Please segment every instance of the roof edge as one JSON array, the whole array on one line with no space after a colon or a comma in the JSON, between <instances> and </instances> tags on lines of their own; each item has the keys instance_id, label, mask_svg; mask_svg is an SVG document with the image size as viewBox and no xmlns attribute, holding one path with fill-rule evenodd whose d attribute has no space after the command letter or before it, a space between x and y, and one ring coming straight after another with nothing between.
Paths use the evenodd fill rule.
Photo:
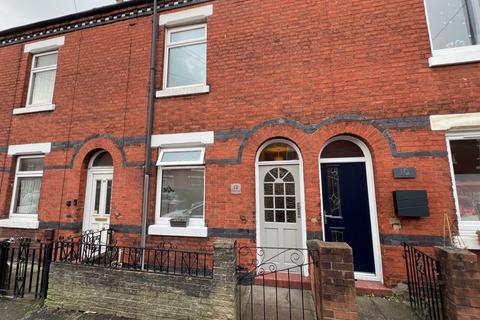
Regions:
<instances>
[{"instance_id":1,"label":"roof edge","mask_svg":"<svg viewBox=\"0 0 480 320\"><path fill-rule=\"evenodd\" d=\"M153 0L131 0L126 2L111 5L93 9L79 13L72 14L5 30L0 32L0 48L16 44L72 32L80 30L145 16L153 14ZM214 1L212 0L158 0L157 7L158 12L166 11L174 9Z\"/></svg>"},{"instance_id":2,"label":"roof edge","mask_svg":"<svg viewBox=\"0 0 480 320\"><path fill-rule=\"evenodd\" d=\"M67 15L57 17L28 24L7 29L0 31L0 37L21 33L29 30L43 27L47 27L51 25L57 24L68 21L80 19L95 15L102 14L110 12L146 4L154 2L151 0L130 0L125 2L117 3L105 6L94 8L84 11ZM165 2L172 2L170 1L162 1Z\"/></svg>"}]
</instances>

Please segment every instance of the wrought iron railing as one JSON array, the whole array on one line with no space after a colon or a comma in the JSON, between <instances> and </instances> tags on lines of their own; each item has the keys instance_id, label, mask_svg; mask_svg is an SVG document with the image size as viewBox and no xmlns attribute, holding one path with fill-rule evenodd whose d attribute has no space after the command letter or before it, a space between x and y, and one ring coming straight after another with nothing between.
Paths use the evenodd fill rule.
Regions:
<instances>
[{"instance_id":1,"label":"wrought iron railing","mask_svg":"<svg viewBox=\"0 0 480 320\"><path fill-rule=\"evenodd\" d=\"M100 245L108 245L112 244L113 238L113 229L108 228L110 229L90 230L82 231L80 235L70 237L66 240L73 242L77 242L90 243Z\"/></svg>"},{"instance_id":2,"label":"wrought iron railing","mask_svg":"<svg viewBox=\"0 0 480 320\"><path fill-rule=\"evenodd\" d=\"M317 311L313 293L310 286L310 282L307 276L310 268L313 263L308 249L296 248L254 247L240 247L237 252L237 285L239 303L238 318L242 320L265 319L317 319Z\"/></svg>"},{"instance_id":3,"label":"wrought iron railing","mask_svg":"<svg viewBox=\"0 0 480 320\"><path fill-rule=\"evenodd\" d=\"M194 277L213 277L213 253L209 252L180 250L174 249L173 247L166 245L154 248L144 248L128 246L96 244L98 243L76 241L56 241L54 244L52 261L66 263L82 264L102 267L112 269L118 269L134 271L161 273L176 275L186 275Z\"/></svg>"},{"instance_id":4,"label":"wrought iron railing","mask_svg":"<svg viewBox=\"0 0 480 320\"><path fill-rule=\"evenodd\" d=\"M28 238L21 238L15 239L13 238L6 241L0 242L0 294L10 296L17 298L23 298L26 296L30 296L36 299L46 297L48 285L48 276L50 265L52 250L52 243L47 243L33 242Z\"/></svg>"},{"instance_id":5,"label":"wrought iron railing","mask_svg":"<svg viewBox=\"0 0 480 320\"><path fill-rule=\"evenodd\" d=\"M255 271L257 273L268 273L277 271L279 266L278 260L282 259L282 264L288 264L293 267L302 265L308 263L309 257L309 249L295 248L262 247L248 246L238 247L237 254L237 268L240 273L251 271Z\"/></svg>"},{"instance_id":6,"label":"wrought iron railing","mask_svg":"<svg viewBox=\"0 0 480 320\"><path fill-rule=\"evenodd\" d=\"M443 312L442 300L439 276L439 264L437 260L432 257L405 243L404 246L404 254L408 283L410 303L419 318L427 320L440 320L444 319Z\"/></svg>"}]
</instances>

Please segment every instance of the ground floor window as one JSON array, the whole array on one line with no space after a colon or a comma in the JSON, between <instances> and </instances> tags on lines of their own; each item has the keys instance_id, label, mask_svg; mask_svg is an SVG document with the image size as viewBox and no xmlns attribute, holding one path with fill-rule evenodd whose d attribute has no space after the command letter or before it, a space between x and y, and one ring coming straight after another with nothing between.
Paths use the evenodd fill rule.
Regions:
<instances>
[{"instance_id":1,"label":"ground floor window","mask_svg":"<svg viewBox=\"0 0 480 320\"><path fill-rule=\"evenodd\" d=\"M157 195L157 201L159 204L157 208L159 218L191 220L203 221L204 217L204 148L182 148L178 149L161 149L157 164L159 168L159 173Z\"/></svg>"},{"instance_id":2,"label":"ground floor window","mask_svg":"<svg viewBox=\"0 0 480 320\"><path fill-rule=\"evenodd\" d=\"M480 231L480 132L470 132L462 133L456 132L447 134L447 139L455 203L458 221L459 236L457 245L471 249L480 249L479 237L476 233Z\"/></svg>"},{"instance_id":3,"label":"ground floor window","mask_svg":"<svg viewBox=\"0 0 480 320\"><path fill-rule=\"evenodd\" d=\"M38 208L40 196L40 192L43 173L44 160L43 156L22 156L17 159L15 178L13 192L11 208L11 216L20 215L38 215Z\"/></svg>"},{"instance_id":4,"label":"ground floor window","mask_svg":"<svg viewBox=\"0 0 480 320\"><path fill-rule=\"evenodd\" d=\"M480 138L474 138L470 139L460 139L450 140L451 162L453 169L454 181L458 206L459 217L461 221L471 221L480 222Z\"/></svg>"},{"instance_id":5,"label":"ground floor window","mask_svg":"<svg viewBox=\"0 0 480 320\"><path fill-rule=\"evenodd\" d=\"M195 167L193 168L178 168L172 169L164 168L161 172L162 176L161 181L161 203L160 216L173 218L177 217L186 216L189 218L203 218L204 204L204 167Z\"/></svg>"}]
</instances>

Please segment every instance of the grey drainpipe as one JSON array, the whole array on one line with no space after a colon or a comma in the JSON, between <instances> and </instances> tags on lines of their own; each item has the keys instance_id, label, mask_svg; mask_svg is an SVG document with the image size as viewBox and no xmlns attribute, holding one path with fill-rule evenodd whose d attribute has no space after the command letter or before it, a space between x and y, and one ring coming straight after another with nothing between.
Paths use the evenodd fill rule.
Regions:
<instances>
[{"instance_id":1,"label":"grey drainpipe","mask_svg":"<svg viewBox=\"0 0 480 320\"><path fill-rule=\"evenodd\" d=\"M157 0L153 0L152 31L152 37L150 69L149 94L148 99L147 119L146 138L145 154L144 177L143 191L142 214L141 237L141 246L143 249L146 245L147 223L149 200L149 184L151 172L151 139L153 127L154 109L156 85L155 86L156 72L156 60L158 30L157 11ZM142 269L143 267L143 260L142 262Z\"/></svg>"}]
</instances>

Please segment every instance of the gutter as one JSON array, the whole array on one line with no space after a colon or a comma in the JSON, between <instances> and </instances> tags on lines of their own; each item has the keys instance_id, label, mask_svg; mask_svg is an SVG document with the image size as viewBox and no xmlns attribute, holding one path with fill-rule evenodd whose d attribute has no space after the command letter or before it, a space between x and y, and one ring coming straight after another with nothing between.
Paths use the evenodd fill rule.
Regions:
<instances>
[{"instance_id":1,"label":"gutter","mask_svg":"<svg viewBox=\"0 0 480 320\"><path fill-rule=\"evenodd\" d=\"M148 98L147 113L146 143L145 148L144 182L143 187L142 215L141 228L141 241L140 245L143 249L146 244L147 224L149 201L149 185L151 174L151 139L153 127L155 97L156 81L156 63L157 43L159 23L157 20L157 0L153 0L152 31L152 37L150 69L149 94ZM143 258L142 260L142 269L143 267Z\"/></svg>"}]
</instances>

